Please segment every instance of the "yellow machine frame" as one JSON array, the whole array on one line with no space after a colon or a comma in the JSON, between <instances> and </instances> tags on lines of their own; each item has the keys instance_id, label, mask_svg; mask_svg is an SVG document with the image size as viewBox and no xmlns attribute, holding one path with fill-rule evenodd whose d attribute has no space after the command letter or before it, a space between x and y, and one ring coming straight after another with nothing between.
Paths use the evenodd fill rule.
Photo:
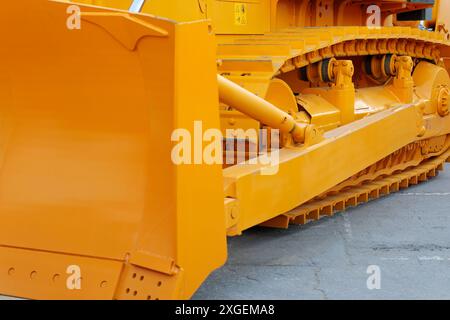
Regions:
<instances>
[{"instance_id":1,"label":"yellow machine frame","mask_svg":"<svg viewBox=\"0 0 450 320\"><path fill-rule=\"evenodd\" d=\"M302 224L434 177L450 157L449 74L448 2L437 0L432 21L434 33L397 22L392 14L424 9L433 5L403 1L380 1L382 26L375 28L364 27L366 13L360 9L372 1L314 0L157 0L145 2L140 13L129 12L130 0L94 0L60 1L36 0L4 2L0 22L0 156L0 293L20 297L46 299L186 299L192 296L211 271L226 263L226 236L238 235L256 225L285 228L291 223ZM181 127L194 134L194 123L201 120L203 129L280 129L281 145L278 164L252 164L246 161L223 167L219 164L176 165L171 161L172 133ZM81 28L67 29L67 18L79 8ZM80 270L74 289L67 285L74 265ZM275 175L260 174L274 168Z\"/></svg>"}]
</instances>

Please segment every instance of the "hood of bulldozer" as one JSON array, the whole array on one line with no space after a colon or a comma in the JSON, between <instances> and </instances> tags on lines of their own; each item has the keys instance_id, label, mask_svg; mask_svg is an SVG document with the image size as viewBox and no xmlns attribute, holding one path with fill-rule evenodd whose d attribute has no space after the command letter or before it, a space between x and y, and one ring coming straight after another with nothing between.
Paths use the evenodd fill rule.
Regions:
<instances>
[{"instance_id":1,"label":"hood of bulldozer","mask_svg":"<svg viewBox=\"0 0 450 320\"><path fill-rule=\"evenodd\" d=\"M179 23L147 15L59 1L30 0L3 2L0 14L0 195L0 293L20 297L46 299L161 299L190 297L210 272L224 263L226 256L226 244L221 165L175 165L171 158L173 144L171 136L175 129L183 128L192 133L194 121L202 121L203 128L219 128L214 36L209 32L207 22Z\"/></svg>"}]
</instances>

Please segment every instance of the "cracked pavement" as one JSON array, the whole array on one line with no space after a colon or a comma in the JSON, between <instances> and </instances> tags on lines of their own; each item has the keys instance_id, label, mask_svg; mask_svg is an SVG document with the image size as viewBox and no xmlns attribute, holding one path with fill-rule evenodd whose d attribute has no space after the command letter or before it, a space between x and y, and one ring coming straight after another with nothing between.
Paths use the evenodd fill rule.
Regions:
<instances>
[{"instance_id":1,"label":"cracked pavement","mask_svg":"<svg viewBox=\"0 0 450 320\"><path fill-rule=\"evenodd\" d=\"M335 215L303 226L292 226L287 230L256 228L246 231L242 237L229 238L229 258L226 265L212 274L195 295L194 299L416 299L450 299L450 165L446 164L446 172L427 182ZM372 265L379 266L381 273L381 289L372 291L367 288L367 268Z\"/></svg>"}]
</instances>

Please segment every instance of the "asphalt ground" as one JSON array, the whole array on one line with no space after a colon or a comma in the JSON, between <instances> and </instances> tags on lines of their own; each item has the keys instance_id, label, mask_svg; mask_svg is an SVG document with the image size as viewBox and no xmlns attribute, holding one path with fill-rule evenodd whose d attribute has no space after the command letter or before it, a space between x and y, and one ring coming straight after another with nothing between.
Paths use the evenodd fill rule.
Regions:
<instances>
[{"instance_id":1,"label":"asphalt ground","mask_svg":"<svg viewBox=\"0 0 450 320\"><path fill-rule=\"evenodd\" d=\"M245 232L243 236L229 239L229 258L226 265L212 274L195 295L194 299L416 299L450 299L450 164L445 172L427 182L348 210L343 213L302 226L293 226L286 230L254 228Z\"/></svg>"}]
</instances>

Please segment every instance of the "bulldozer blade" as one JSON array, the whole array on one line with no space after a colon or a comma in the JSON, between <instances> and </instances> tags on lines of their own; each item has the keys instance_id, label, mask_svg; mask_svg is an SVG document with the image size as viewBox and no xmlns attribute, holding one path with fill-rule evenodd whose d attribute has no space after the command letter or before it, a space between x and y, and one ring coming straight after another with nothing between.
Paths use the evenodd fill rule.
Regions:
<instances>
[{"instance_id":1,"label":"bulldozer blade","mask_svg":"<svg viewBox=\"0 0 450 320\"><path fill-rule=\"evenodd\" d=\"M147 15L59 1L29 0L4 2L0 14L0 196L0 294L36 299L152 299L189 298L211 271L223 264L226 258L226 242L221 165L175 165L171 159L173 131L181 127L192 133L194 120L202 121L203 129L219 127L214 36L210 33L207 22L180 23Z\"/></svg>"}]
</instances>

